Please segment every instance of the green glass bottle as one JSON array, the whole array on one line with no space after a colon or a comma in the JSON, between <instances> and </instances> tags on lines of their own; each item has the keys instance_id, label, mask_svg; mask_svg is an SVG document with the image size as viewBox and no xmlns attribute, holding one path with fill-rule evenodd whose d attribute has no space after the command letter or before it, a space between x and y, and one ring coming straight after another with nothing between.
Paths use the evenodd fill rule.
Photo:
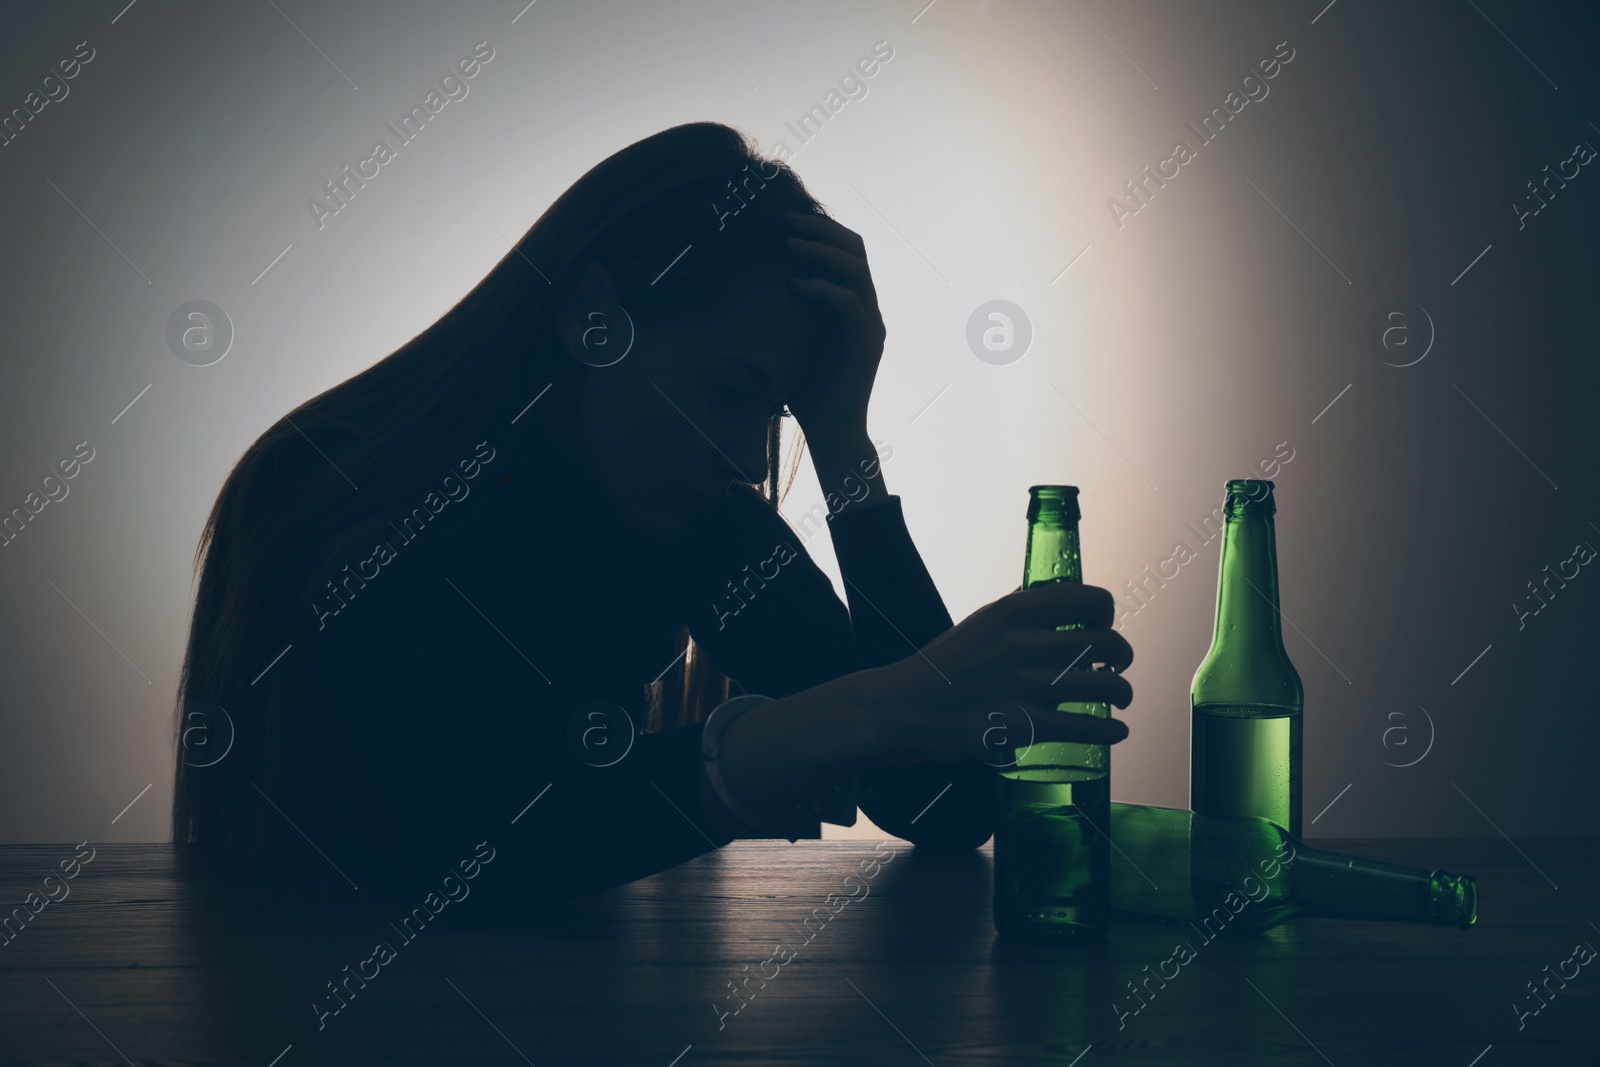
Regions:
<instances>
[{"instance_id":1,"label":"green glass bottle","mask_svg":"<svg viewBox=\"0 0 1600 1067\"><path fill-rule=\"evenodd\" d=\"M993 924L1002 936L1031 941L1076 943L1104 937L1110 907L1109 746L1051 742L1014 746L1014 762L999 769L999 801L994 842ZM1080 517L1076 487L1043 485L1030 487L1024 588L1052 582L1082 582L1081 560L1077 525ZM1110 707L1104 703L1063 702L1056 710L1108 717ZM1088 656L1076 669L1089 669Z\"/></svg>"},{"instance_id":2,"label":"green glass bottle","mask_svg":"<svg viewBox=\"0 0 1600 1067\"><path fill-rule=\"evenodd\" d=\"M1189 922L1206 941L1226 928L1260 930L1297 916L1397 921L1468 928L1477 921L1477 885L1471 877L1397 865L1308 846L1276 824L1260 817L1213 817L1179 809L1117 803L1111 804L1111 832L1117 846L1111 873L1112 910L1115 915Z\"/></svg>"},{"instance_id":3,"label":"green glass bottle","mask_svg":"<svg viewBox=\"0 0 1600 1067\"><path fill-rule=\"evenodd\" d=\"M1253 815L1269 819L1298 836L1301 824L1302 683L1282 643L1275 543L1273 482L1239 478L1227 482L1214 638L1192 681L1191 809L1207 815Z\"/></svg>"}]
</instances>

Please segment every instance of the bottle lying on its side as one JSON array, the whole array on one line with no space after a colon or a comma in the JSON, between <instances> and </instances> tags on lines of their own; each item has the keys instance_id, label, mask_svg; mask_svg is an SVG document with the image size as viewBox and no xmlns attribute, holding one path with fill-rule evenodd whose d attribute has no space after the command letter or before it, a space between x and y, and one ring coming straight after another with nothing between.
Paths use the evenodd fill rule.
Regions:
<instances>
[{"instance_id":1,"label":"bottle lying on its side","mask_svg":"<svg viewBox=\"0 0 1600 1067\"><path fill-rule=\"evenodd\" d=\"M1267 929L1295 916L1397 921L1470 928L1477 919L1477 887L1473 878L1365 859L1307 845L1267 818L1244 816L1208 816L1181 809L1111 803L1111 906L1113 915L1204 922L1206 926L1233 925L1252 930Z\"/></svg>"}]
</instances>

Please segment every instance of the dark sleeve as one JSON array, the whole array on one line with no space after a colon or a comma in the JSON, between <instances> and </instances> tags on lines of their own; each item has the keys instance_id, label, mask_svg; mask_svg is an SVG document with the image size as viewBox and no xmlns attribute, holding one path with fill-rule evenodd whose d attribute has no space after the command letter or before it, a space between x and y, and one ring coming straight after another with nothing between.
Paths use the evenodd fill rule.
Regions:
<instances>
[{"instance_id":1,"label":"dark sleeve","mask_svg":"<svg viewBox=\"0 0 1600 1067\"><path fill-rule=\"evenodd\" d=\"M713 663L747 690L779 698L858 670L882 666L910 656L953 624L906 528L898 495L826 518L846 586L848 610L804 548L805 541L756 493L735 494L721 520L698 538L703 550L685 578L688 588L706 591L690 597L685 614L696 642L705 648ZM920 845L957 848L980 846L993 832L995 791L994 769L980 762L886 768L861 776L860 807L878 827ZM816 533L815 520L799 527Z\"/></svg>"},{"instance_id":2,"label":"dark sleeve","mask_svg":"<svg viewBox=\"0 0 1600 1067\"><path fill-rule=\"evenodd\" d=\"M863 667L883 666L914 654L954 624L910 536L897 494L859 510L847 507L827 520L847 592L858 660ZM996 813L997 788L995 768L978 761L950 764L928 764L884 768L861 776L859 806L878 827L921 846L960 849L980 847L992 835Z\"/></svg>"},{"instance_id":3,"label":"dark sleeve","mask_svg":"<svg viewBox=\"0 0 1600 1067\"><path fill-rule=\"evenodd\" d=\"M338 734L323 739L337 758L323 771L341 786L339 828L362 869L416 902L483 842L496 857L479 872L474 891L511 908L536 899L575 895L637 879L717 848L732 839L713 833L700 807L700 725L643 734L643 689L629 681L613 681L571 660L561 663L546 627L564 621L496 602L488 574L450 573L475 600L472 605L437 572L423 572L404 596L351 604L366 617L345 622L327 703ZM628 654L618 645L591 662L617 659L619 675ZM586 643L606 647L606 634L591 634Z\"/></svg>"},{"instance_id":4,"label":"dark sleeve","mask_svg":"<svg viewBox=\"0 0 1600 1067\"><path fill-rule=\"evenodd\" d=\"M911 655L954 624L908 532L899 496L892 496L860 508L847 507L826 520L845 583L859 669L886 665Z\"/></svg>"}]
</instances>

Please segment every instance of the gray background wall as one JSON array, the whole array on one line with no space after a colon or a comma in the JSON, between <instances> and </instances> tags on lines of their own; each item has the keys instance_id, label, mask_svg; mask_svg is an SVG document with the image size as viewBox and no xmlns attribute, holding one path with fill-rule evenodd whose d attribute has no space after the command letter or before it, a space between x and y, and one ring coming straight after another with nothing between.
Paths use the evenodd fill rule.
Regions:
<instances>
[{"instance_id":1,"label":"gray background wall","mask_svg":"<svg viewBox=\"0 0 1600 1067\"><path fill-rule=\"evenodd\" d=\"M216 3L112 2L14 9L0 45L0 109L15 108L84 40L95 56L0 154L6 350L0 369L0 512L10 512L85 440L95 456L0 554L0 841L165 840L175 753L171 709L192 592L190 564L202 520L232 462L283 410L381 358L456 301L574 178L616 148L683 120L718 119L795 150L792 164L843 221L866 236L889 333L870 429L896 449L885 473L956 619L1018 583L1027 485L1054 481L1082 486L1087 579L1118 591L1187 538L1200 552L1124 623L1137 654L1131 739L1116 749L1115 797L1182 806L1187 800L1188 680L1209 645L1217 553L1184 531L1219 502L1222 481L1292 448L1277 477L1285 639L1307 687L1305 814L1309 835L1588 833L1600 830L1591 778L1600 576L1587 566L1519 629L1516 603L1583 540L1599 547L1593 324L1600 176L1588 165L1520 228L1513 204L1582 142L1596 145L1595 8L1577 3L1287 3L723 2ZM321 230L306 203L481 40L495 51L482 73ZM225 359L204 368L179 360L166 342L169 317L195 298L222 306L237 335ZM965 341L969 316L992 298L1015 302L1032 324L1027 354L1002 366L979 360ZM882 39L895 54L807 145L786 130ZM1204 148L1189 130L1285 40L1295 58ZM1198 155L1119 228L1106 202L1182 137ZM1383 348L1374 322L1404 310L1412 348ZM817 496L805 479L784 508L798 516ZM831 569L825 537L807 545Z\"/></svg>"}]
</instances>

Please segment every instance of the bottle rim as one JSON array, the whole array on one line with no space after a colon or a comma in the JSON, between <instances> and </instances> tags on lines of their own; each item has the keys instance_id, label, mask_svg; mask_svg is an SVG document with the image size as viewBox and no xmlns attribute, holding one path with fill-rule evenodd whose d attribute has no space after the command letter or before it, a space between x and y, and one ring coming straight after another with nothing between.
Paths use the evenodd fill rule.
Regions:
<instances>
[{"instance_id":1,"label":"bottle rim","mask_svg":"<svg viewBox=\"0 0 1600 1067\"><path fill-rule=\"evenodd\" d=\"M1078 487L1069 485L1034 485L1029 488L1029 501L1026 520L1032 523L1047 515L1046 521L1076 523L1082 518L1078 502Z\"/></svg>"},{"instance_id":2,"label":"bottle rim","mask_svg":"<svg viewBox=\"0 0 1600 1067\"><path fill-rule=\"evenodd\" d=\"M1245 478L1233 478L1225 483L1224 513L1229 515L1252 514L1274 515L1276 509L1274 495L1275 483L1270 480Z\"/></svg>"},{"instance_id":3,"label":"bottle rim","mask_svg":"<svg viewBox=\"0 0 1600 1067\"><path fill-rule=\"evenodd\" d=\"M1428 900L1429 919L1436 926L1454 926L1460 929L1469 929L1476 924L1478 916L1478 887L1475 879L1469 875L1453 875L1443 871L1434 870L1430 875Z\"/></svg>"}]
</instances>

